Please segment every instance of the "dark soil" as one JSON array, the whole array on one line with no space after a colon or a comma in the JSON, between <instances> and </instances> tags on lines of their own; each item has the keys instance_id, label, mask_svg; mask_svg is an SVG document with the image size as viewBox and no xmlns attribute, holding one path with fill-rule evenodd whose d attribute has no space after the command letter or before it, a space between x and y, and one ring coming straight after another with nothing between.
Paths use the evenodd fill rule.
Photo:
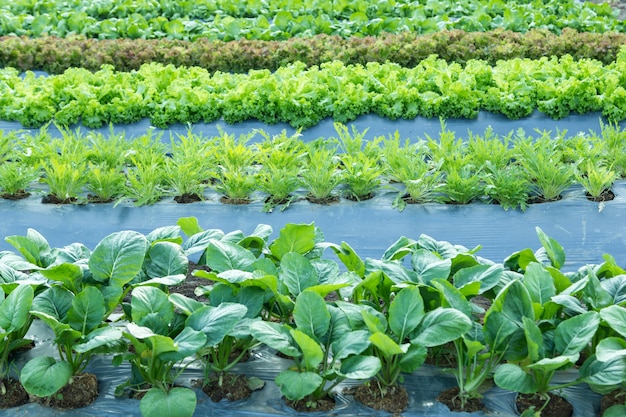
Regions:
<instances>
[{"instance_id":1,"label":"dark soil","mask_svg":"<svg viewBox=\"0 0 626 417\"><path fill-rule=\"evenodd\" d=\"M174 201L178 203L185 204L197 202L202 201L202 197L197 194L190 194L186 193L179 196L174 197Z\"/></svg>"},{"instance_id":2,"label":"dark soil","mask_svg":"<svg viewBox=\"0 0 626 417\"><path fill-rule=\"evenodd\" d=\"M4 193L0 196L4 199L16 201L19 200L26 198L30 196L30 193L25 191L26 190L18 190L16 193L12 194L6 193Z\"/></svg>"},{"instance_id":3,"label":"dark soil","mask_svg":"<svg viewBox=\"0 0 626 417\"><path fill-rule=\"evenodd\" d=\"M527 201L528 204L540 204L550 202L558 201L562 199L562 196L558 196L557 198L550 200L546 199L542 196L531 196Z\"/></svg>"},{"instance_id":4,"label":"dark soil","mask_svg":"<svg viewBox=\"0 0 626 417\"><path fill-rule=\"evenodd\" d=\"M606 189L597 197L593 197L588 193L586 193L586 198L591 201L597 202L601 202L610 201L614 199L615 195L611 190L607 189Z\"/></svg>"},{"instance_id":5,"label":"dark soil","mask_svg":"<svg viewBox=\"0 0 626 417\"><path fill-rule=\"evenodd\" d=\"M306 198L309 202L316 204L321 204L323 205L335 203L339 201L340 200L339 196L335 195L328 196L327 198L316 198L310 194L306 196Z\"/></svg>"},{"instance_id":6,"label":"dark soil","mask_svg":"<svg viewBox=\"0 0 626 417\"><path fill-rule=\"evenodd\" d=\"M550 400L543 410L541 412L541 417L571 417L573 413L573 407L567 400L560 396L549 393ZM535 394L518 394L516 400L516 405L517 409L520 414L533 406L536 411L545 405L545 399L542 398Z\"/></svg>"},{"instance_id":7,"label":"dark soil","mask_svg":"<svg viewBox=\"0 0 626 417\"><path fill-rule=\"evenodd\" d=\"M384 410L394 414L398 414L404 411L408 406L409 401L408 394L405 388L399 385L395 385L387 388L387 392L383 396L379 387L376 381L371 382L348 389L344 392L353 396L355 400L375 410Z\"/></svg>"},{"instance_id":8,"label":"dark soil","mask_svg":"<svg viewBox=\"0 0 626 417\"><path fill-rule=\"evenodd\" d=\"M0 394L0 409L7 408L16 407L24 404L29 401L29 396L21 384L18 380L11 378L0 381L0 385L3 384L6 389L6 394Z\"/></svg>"},{"instance_id":9,"label":"dark soil","mask_svg":"<svg viewBox=\"0 0 626 417\"><path fill-rule=\"evenodd\" d=\"M222 196L219 201L223 203L224 204L241 205L250 204L251 200L247 198L229 198L231 197Z\"/></svg>"},{"instance_id":10,"label":"dark soil","mask_svg":"<svg viewBox=\"0 0 626 417\"><path fill-rule=\"evenodd\" d=\"M481 411L483 412L487 411L486 408L480 399L474 398L466 400L465 407L461 409L461 401L459 397L459 387L452 387L440 393L436 400L447 406L451 411L455 412L459 412L463 411L468 412L477 412Z\"/></svg>"},{"instance_id":11,"label":"dark soil","mask_svg":"<svg viewBox=\"0 0 626 417\"><path fill-rule=\"evenodd\" d=\"M89 203L98 204L105 204L113 202L113 199L111 198L107 199L103 199L95 195L89 194L88 193L87 199Z\"/></svg>"},{"instance_id":12,"label":"dark soil","mask_svg":"<svg viewBox=\"0 0 626 417\"><path fill-rule=\"evenodd\" d=\"M305 397L304 399L296 401L285 399L285 403L290 407L299 412L321 412L330 411L335 408L335 400L330 397L319 399L313 402L309 399Z\"/></svg>"},{"instance_id":13,"label":"dark soil","mask_svg":"<svg viewBox=\"0 0 626 417\"><path fill-rule=\"evenodd\" d=\"M57 196L53 194L47 194L46 196L42 197L42 203L45 204L73 204L77 202L77 200L75 197L71 197L66 199L61 199Z\"/></svg>"},{"instance_id":14,"label":"dark soil","mask_svg":"<svg viewBox=\"0 0 626 417\"><path fill-rule=\"evenodd\" d=\"M73 376L71 382L52 396L40 399L40 402L51 407L61 409L73 409L85 407L93 402L98 396L98 383L95 375L88 373L83 373L78 375Z\"/></svg>"},{"instance_id":15,"label":"dark soil","mask_svg":"<svg viewBox=\"0 0 626 417\"><path fill-rule=\"evenodd\" d=\"M612 406L617 405L622 405L626 404L626 392L618 389L611 392L602 396L601 400L600 409L600 415L603 415L606 410Z\"/></svg>"},{"instance_id":16,"label":"dark soil","mask_svg":"<svg viewBox=\"0 0 626 417\"><path fill-rule=\"evenodd\" d=\"M251 392L247 379L245 375L226 374L223 378L222 386L219 386L219 380L217 376L212 376L209 381L205 383L202 387L203 392L214 402L218 402L224 399L231 401L235 401L245 399L250 396Z\"/></svg>"},{"instance_id":17,"label":"dark soil","mask_svg":"<svg viewBox=\"0 0 626 417\"><path fill-rule=\"evenodd\" d=\"M371 199L376 195L372 192L362 196L357 196L350 194L346 194L345 198L348 200L353 201L357 201L357 202L361 201L365 201Z\"/></svg>"}]
</instances>

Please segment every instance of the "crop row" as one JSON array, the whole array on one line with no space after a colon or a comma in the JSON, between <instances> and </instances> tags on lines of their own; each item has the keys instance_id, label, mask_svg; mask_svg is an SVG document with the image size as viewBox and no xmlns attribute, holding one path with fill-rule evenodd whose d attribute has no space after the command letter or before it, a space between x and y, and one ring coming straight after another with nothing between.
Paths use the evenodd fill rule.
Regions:
<instances>
[{"instance_id":1,"label":"crop row","mask_svg":"<svg viewBox=\"0 0 626 417\"><path fill-rule=\"evenodd\" d=\"M405 68L395 64L346 65L336 61L308 68L302 63L287 65L274 72L254 69L246 74L209 73L204 69L145 64L135 72L115 72L109 65L94 73L84 69L68 69L63 74L46 77L28 73L23 77L13 68L0 69L0 119L20 122L23 126L36 127L53 120L59 125L70 126L80 122L87 127L97 127L110 123L130 123L148 117L155 126L160 127L179 122L183 123L210 122L222 118L229 124L256 118L265 123L287 122L296 127L310 127L329 116L342 124L364 114L374 113L390 119L424 117L452 117L475 118L480 110L501 113L512 119L528 116L537 109L556 120L573 112L582 113L600 111L610 122L626 119L626 91L624 87L626 70L626 49L622 49L616 61L607 65L591 60L575 61L569 56L536 60L520 59L501 61L492 66L483 61L471 60L463 66L430 56L413 68Z\"/></svg>"},{"instance_id":2,"label":"crop row","mask_svg":"<svg viewBox=\"0 0 626 417\"><path fill-rule=\"evenodd\" d=\"M82 372L96 354L113 354L113 364L131 363L132 372L116 392L121 395L126 388L146 392L138 407L145 416L170 410L169 416L191 416L196 406L196 394L188 387L174 386L175 377L193 362L203 368L206 385L214 374L221 387L232 368L249 351L262 343L293 360L292 366L277 373L274 381L289 404L306 403L311 409L334 392L332 388L345 379L375 381L382 394L401 383L403 374L417 371L429 355L447 346L459 365L449 370L456 376L462 408L481 395L481 385L488 380L507 390L541 395L546 401L548 392L584 382L601 394L623 386L626 376L626 272L607 254L603 263L571 272L561 271L566 256L560 244L537 228L540 250L522 249L499 263L477 256L480 247L469 249L421 235L416 239L404 236L391 245L380 259L361 259L346 241L339 244L325 241L322 231L313 224L287 224L271 242L272 227L260 225L250 234L201 228L196 218L180 218L176 226L162 227L146 235L131 231L116 232L102 239L93 250L79 243L53 249L42 235L30 228L25 236L7 236L5 240L19 252L0 252L0 327L6 343L0 344L0 383L8 382L10 372L9 353L21 345L34 318L51 327L59 356L34 356L19 372L22 384L32 396L58 398L60 390ZM201 282L197 284L198 300L169 289L187 279L190 270ZM552 381L556 371L571 368L582 358L582 365L564 381ZM123 315L116 323L109 320L115 310ZM189 262L190 255L201 255L195 267ZM625 411L620 404L606 416ZM408 404L395 404L398 411Z\"/></svg>"},{"instance_id":3,"label":"crop row","mask_svg":"<svg viewBox=\"0 0 626 417\"><path fill-rule=\"evenodd\" d=\"M414 140L400 138L398 134L364 140L367 131L361 132L336 123L337 137L321 138L308 142L301 140L298 133L269 135L260 130L237 136L223 132L213 138L192 133L171 138L169 145L151 132L130 141L121 135L64 131L64 138L51 140L44 129L38 135L24 135L14 132L0 136L0 191L4 198L16 199L34 192L46 194L44 202L76 203L133 201L137 205L153 204L170 195L180 202L200 201L207 198L207 192L216 193L224 202L247 203L263 194L266 202L264 209L270 211L279 206L284 209L297 200L305 198L318 203L332 202L342 196L356 201L368 199L380 192L394 190L399 193L393 204L401 210L409 203L441 202L459 204L481 201L498 203L505 209L526 208L529 202L558 200L566 189L576 183L582 184L590 199L601 201L613 198L608 193L616 179L626 178L626 132L615 126L604 124L601 135L580 133L567 137L567 132L545 132L537 139L526 136L522 129L500 137L487 130L482 135L470 133L465 143L443 127L439 137ZM36 182L47 184L46 191Z\"/></svg>"},{"instance_id":4,"label":"crop row","mask_svg":"<svg viewBox=\"0 0 626 417\"><path fill-rule=\"evenodd\" d=\"M281 66L299 61L311 66L335 60L348 64L383 63L387 61L406 67L414 67L433 53L448 62L464 63L473 59L480 59L494 65L498 60L517 58L541 59L541 57L570 55L575 59L594 59L608 64L616 60L619 50L626 42L626 33L589 33L566 29L558 36L549 31L534 29L523 34L501 30L484 32L444 31L423 35L407 32L399 34L382 34L376 37L357 37L343 38L338 36L318 35L308 38L295 38L285 41L240 40L227 42L199 39L195 41L126 39L109 40L47 37L36 38L8 36L0 38L0 67L15 67L21 71L42 70L54 75L73 67L97 71L105 64L112 65L116 71L138 70L142 64L153 62L177 66L200 67L210 72L216 71L242 73L254 69L276 70Z\"/></svg>"},{"instance_id":5,"label":"crop row","mask_svg":"<svg viewBox=\"0 0 626 417\"><path fill-rule=\"evenodd\" d=\"M296 36L308 37L319 34L338 35L343 37L377 35L384 32L397 33L401 32L430 33L445 29L459 29L469 31L484 31L500 28L521 32L536 28L543 28L558 33L565 28L595 32L624 31L624 23L615 17L610 6L572 0L524 1L516 2L467 0L458 2L423 1L397 2L337 2L325 0L310 2L215 2L188 3L147 1L143 2L125 1L102 1L85 3L76 1L18 2L5 3L0 16L0 35L14 35L35 37L49 35L61 37L77 35L102 39L130 38L135 39L163 38L193 40L200 38L215 39L227 41L237 39L284 40Z\"/></svg>"}]
</instances>

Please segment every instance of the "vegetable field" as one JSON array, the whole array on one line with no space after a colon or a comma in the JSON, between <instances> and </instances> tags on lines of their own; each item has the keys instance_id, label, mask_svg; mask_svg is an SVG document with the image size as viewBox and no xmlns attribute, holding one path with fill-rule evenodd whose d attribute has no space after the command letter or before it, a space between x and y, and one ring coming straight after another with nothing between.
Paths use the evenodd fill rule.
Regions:
<instances>
[{"instance_id":1,"label":"vegetable field","mask_svg":"<svg viewBox=\"0 0 626 417\"><path fill-rule=\"evenodd\" d=\"M55 416L198 416L389 415L450 417L462 413L511 417L623 417L626 413L626 190L626 30L620 2L564 0L413 0L235 0L172 1L168 0L16 0L0 2L0 291L0 414Z\"/></svg>"}]
</instances>

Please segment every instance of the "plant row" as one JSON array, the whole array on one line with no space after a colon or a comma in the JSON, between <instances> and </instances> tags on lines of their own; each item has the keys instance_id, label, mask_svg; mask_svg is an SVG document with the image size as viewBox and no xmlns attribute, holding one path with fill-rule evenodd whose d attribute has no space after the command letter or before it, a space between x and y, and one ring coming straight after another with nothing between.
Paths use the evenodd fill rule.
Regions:
<instances>
[{"instance_id":1,"label":"plant row","mask_svg":"<svg viewBox=\"0 0 626 417\"><path fill-rule=\"evenodd\" d=\"M430 33L445 29L457 29L469 31L485 31L500 28L521 32L538 27L558 33L565 28L594 32L623 31L624 25L615 15L608 4L599 5L587 2L549 0L551 1L516 2L467 0L460 2L409 1L391 2L338 2L322 0L310 2L213 2L189 3L145 1L131 4L127 1L103 1L88 3L73 1L25 2L11 2L2 7L0 34L36 37L50 35L60 37L75 35L104 39L130 38L135 39L165 38L191 40L202 38L227 41L238 39L283 40L296 36L305 37L321 34L344 36L375 36L385 32L397 33L401 32Z\"/></svg>"},{"instance_id":2,"label":"plant row","mask_svg":"<svg viewBox=\"0 0 626 417\"><path fill-rule=\"evenodd\" d=\"M180 202L191 202L214 198L213 192L225 203L248 203L261 193L265 200L264 211L287 207L302 198L320 204L336 201L342 196L355 201L366 200L382 192L394 191L398 193L393 205L401 210L409 203L426 203L433 202L463 204L482 201L500 204L505 209L525 209L529 203L559 200L566 189L576 183L582 185L590 199L601 201L613 199L610 190L615 180L626 178L626 132L614 125L603 125L601 135L580 133L569 137L566 132L544 132L535 140L520 129L505 136L497 136L488 128L483 135L470 133L467 142L459 139L443 125L438 137L412 141L393 134L365 140L366 131L350 130L344 125L335 123L337 136L304 142L299 133L270 135L260 130L237 136L223 132L218 136L206 137L189 130L187 134L171 137L169 145L151 131L131 141L120 134L83 133L79 131L63 130L64 137L52 140L44 128L37 135L24 135L14 132L0 136L0 191L4 198L17 199L36 193L44 194L42 201L52 203L116 202L133 201L135 205L153 204L169 196ZM47 184L44 190L38 183Z\"/></svg>"},{"instance_id":3,"label":"plant row","mask_svg":"<svg viewBox=\"0 0 626 417\"><path fill-rule=\"evenodd\" d=\"M589 58L608 64L616 60L619 50L626 42L626 33L591 33L566 29L558 36L549 31L533 29L523 34L501 30L484 32L444 31L423 35L407 32L399 34L381 34L376 37L355 37L343 38L338 36L318 35L307 38L292 38L286 41L241 40L228 42L199 39L195 41L127 39L108 40L88 39L75 37L61 38L49 36L38 38L8 36L0 38L0 67L16 67L19 71L44 70L51 74L59 74L72 67L97 71L105 64L112 65L116 71L138 70L142 64L153 62L177 66L200 67L210 72L216 71L242 73L255 69L277 70L281 66L299 61L305 63L308 67L336 60L348 65L375 62L383 63L388 61L406 67L414 67L433 54L449 62L463 63L477 58L493 65L499 60L518 58L540 59L541 57L571 55L575 60Z\"/></svg>"},{"instance_id":4,"label":"plant row","mask_svg":"<svg viewBox=\"0 0 626 417\"><path fill-rule=\"evenodd\" d=\"M289 64L273 72L266 70L252 70L245 74L211 73L201 68L165 66L155 63L142 65L138 71L117 72L109 65L94 73L84 69L68 69L63 74L44 77L28 72L23 76L14 68L0 69L0 119L20 122L23 126L36 127L53 120L59 125L70 126L79 122L88 127L99 127L107 123L124 124L148 118L157 128L176 123L212 122L221 118L229 124L256 118L265 123L287 122L296 127L310 127L327 117L343 123L360 115L373 113L390 119L424 117L475 118L481 110L501 113L512 119L524 117L538 110L555 119L574 113L601 112L610 122L626 119L626 90L623 85L626 69L626 49L622 49L615 62L606 65L594 60L575 60L570 56L537 59L518 59L499 61L492 66L483 61L471 60L463 66L431 56L410 69L392 63L359 65L348 65L335 61L308 68L302 63Z\"/></svg>"},{"instance_id":5,"label":"plant row","mask_svg":"<svg viewBox=\"0 0 626 417\"><path fill-rule=\"evenodd\" d=\"M401 384L403 374L418 371L429 355L447 346L458 364L450 370L456 377L462 409L469 400L481 398L481 386L490 379L506 390L540 395L547 404L549 392L585 382L598 394L624 388L626 377L626 272L607 254L604 262L572 272L561 271L566 256L559 243L537 228L540 250L522 249L498 263L477 256L480 247L469 249L421 235L416 239L401 236L379 259L361 259L348 243L329 243L314 224L287 224L273 241L271 227L261 224L250 234L201 228L195 218L180 218L176 226L158 228L147 235L131 231L115 232L99 242L93 251L78 242L62 248L52 248L41 234L30 228L25 236L5 237L19 252L0 252L0 325L5 343L0 346L0 383L7 383L10 372L9 352L25 344L24 337L35 318L50 326L59 355L34 357L19 372L22 384L32 396L53 397L86 367L96 354L113 354L113 364L130 363L132 372L116 392L121 395L126 389L146 391L139 405L142 415L192 416L197 398L192 388L175 386L174 380L192 363L202 366L206 384L214 374L221 382L245 353L263 343L294 362L276 374L275 381L285 399L293 405L304 402L313 410L318 402L333 394L333 388L346 379L376 384L382 395ZM190 255L201 255L193 274L202 282L195 288L201 299L193 299L169 289L187 279ZM556 372L576 367L567 380L553 380ZM605 416L624 415L624 403L606 411ZM115 309L122 312L119 321L110 320Z\"/></svg>"}]
</instances>

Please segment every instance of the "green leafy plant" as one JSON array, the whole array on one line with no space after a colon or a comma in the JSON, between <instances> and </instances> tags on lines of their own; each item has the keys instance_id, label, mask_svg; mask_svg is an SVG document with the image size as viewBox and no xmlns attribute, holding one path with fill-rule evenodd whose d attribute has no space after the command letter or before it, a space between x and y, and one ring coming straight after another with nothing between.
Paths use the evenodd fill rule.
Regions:
<instances>
[{"instance_id":1,"label":"green leafy plant","mask_svg":"<svg viewBox=\"0 0 626 417\"><path fill-rule=\"evenodd\" d=\"M602 194L611 188L614 182L618 177L617 173L609 167L603 166L589 161L580 171L576 173L576 177L579 183L582 184L589 196L595 201L602 201Z\"/></svg>"},{"instance_id":2,"label":"green leafy plant","mask_svg":"<svg viewBox=\"0 0 626 417\"><path fill-rule=\"evenodd\" d=\"M27 196L29 195L29 190L32 183L40 178L40 172L38 168L19 161L13 162L4 162L0 164L0 190L5 198L22 195Z\"/></svg>"},{"instance_id":3,"label":"green leafy plant","mask_svg":"<svg viewBox=\"0 0 626 417\"><path fill-rule=\"evenodd\" d=\"M120 167L110 167L107 163L102 163L98 165L90 165L86 175L86 182L85 187L91 194L87 196L91 202L95 201L102 202L112 202L121 196L125 191L125 177Z\"/></svg>"},{"instance_id":4,"label":"green leafy plant","mask_svg":"<svg viewBox=\"0 0 626 417\"><path fill-rule=\"evenodd\" d=\"M332 201L334 197L333 192L342 180L342 174L339 168L340 163L339 158L334 149L329 149L322 143L312 142L307 145L307 151L305 159L305 165L301 173L301 182L310 195L309 199L316 202L325 202Z\"/></svg>"},{"instance_id":5,"label":"green leafy plant","mask_svg":"<svg viewBox=\"0 0 626 417\"><path fill-rule=\"evenodd\" d=\"M526 172L523 168L516 164L511 164L501 167L499 167L489 161L485 165L484 175L485 187L485 192L489 199L497 203L505 210L514 209L519 208L522 212L527 208L532 188Z\"/></svg>"},{"instance_id":6,"label":"green leafy plant","mask_svg":"<svg viewBox=\"0 0 626 417\"><path fill-rule=\"evenodd\" d=\"M253 148L246 144L253 136L254 132L235 138L234 134L230 135L221 131L216 143L220 150L220 153L216 154L216 163L218 164L215 189L222 194L230 201L234 203L243 203L248 201L252 192L257 189L257 170L253 165L257 156Z\"/></svg>"},{"instance_id":7,"label":"green leafy plant","mask_svg":"<svg viewBox=\"0 0 626 417\"><path fill-rule=\"evenodd\" d=\"M294 366L279 373L275 380L285 398L294 402L305 400L308 408L315 409L317 401L330 395L331 390L338 384L347 378L356 379L366 379L375 375L380 370L380 359L363 353L370 344L368 331L362 330L352 330L345 315L340 309L327 305L322 296L311 290L304 290L297 296L293 312L294 326L263 321L253 323L250 328L254 337L271 347L276 349L294 360Z\"/></svg>"},{"instance_id":8,"label":"green leafy plant","mask_svg":"<svg viewBox=\"0 0 626 417\"><path fill-rule=\"evenodd\" d=\"M25 336L33 320L30 310L34 296L34 291L30 284L17 284L9 293L7 289L0 287L0 337L2 340L0 347L0 395L5 395L7 391L4 384L9 376L11 368L10 354L21 347L26 346L29 342Z\"/></svg>"},{"instance_id":9,"label":"green leafy plant","mask_svg":"<svg viewBox=\"0 0 626 417\"><path fill-rule=\"evenodd\" d=\"M483 195L484 184L477 168L467 161L462 160L460 161L455 161L454 165L448 163L448 168L445 169L444 180L441 190L444 201L456 204L468 204Z\"/></svg>"},{"instance_id":10,"label":"green leafy plant","mask_svg":"<svg viewBox=\"0 0 626 417\"><path fill-rule=\"evenodd\" d=\"M124 307L131 319L122 335L132 344L133 349L114 358L114 364L119 364L124 360L130 362L133 372L133 377L116 389L116 394L121 394L128 385L132 390L146 391L140 402L140 410L143 416L153 415L161 410L172 410L170 415L183 416L192 416L196 405L196 395L190 388L173 386L176 375L183 371L188 364L182 362L189 357L193 357L206 343L206 334L185 325L185 316L175 311L174 306L170 301L167 294L155 287L143 286L134 289L130 303ZM173 370L178 364L181 369Z\"/></svg>"},{"instance_id":11,"label":"green leafy plant","mask_svg":"<svg viewBox=\"0 0 626 417\"><path fill-rule=\"evenodd\" d=\"M132 155L131 159L133 162L133 166L129 168L126 173L126 186L123 195L116 201L116 205L129 198L133 200L135 205L139 206L153 204L162 199L166 194L166 190L162 160L160 156L155 155L148 160L141 160Z\"/></svg>"},{"instance_id":12,"label":"green leafy plant","mask_svg":"<svg viewBox=\"0 0 626 417\"><path fill-rule=\"evenodd\" d=\"M84 161L75 161L66 162L60 157L53 157L44 165L43 169L45 174L43 180L49 187L50 194L54 195L60 202L79 202L79 197L81 197L83 192L83 188L86 183L86 179L84 173L86 170L86 165Z\"/></svg>"}]
</instances>

